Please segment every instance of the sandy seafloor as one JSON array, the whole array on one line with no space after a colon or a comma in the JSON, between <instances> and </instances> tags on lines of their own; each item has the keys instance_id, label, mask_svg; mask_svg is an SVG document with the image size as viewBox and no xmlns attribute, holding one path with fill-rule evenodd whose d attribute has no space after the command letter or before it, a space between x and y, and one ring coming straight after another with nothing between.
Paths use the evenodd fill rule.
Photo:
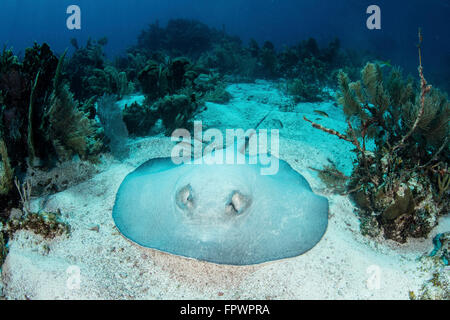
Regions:
<instances>
[{"instance_id":1,"label":"sandy seafloor","mask_svg":"<svg viewBox=\"0 0 450 320\"><path fill-rule=\"evenodd\" d=\"M430 252L433 248L431 239L439 232L450 230L449 218L441 219L440 224L430 235L430 239L414 239L402 245L389 241L379 242L360 235L359 222L354 212L354 206L347 196L332 195L310 167L321 168L328 163L327 158L333 160L341 171L350 174L352 166L352 145L313 128L303 120L303 116L327 126L343 131L346 126L341 109L332 102L294 104L270 82L258 81L254 84L234 84L227 88L234 98L226 105L207 103L207 109L195 117L202 121L205 128L232 129L238 128L247 129L252 128L271 111L259 128L280 128L280 158L286 161L307 179L315 192L328 198L330 206L328 228L323 238L313 249L298 257L251 266L224 266L193 260L139 247L124 238L116 229L111 215L116 193L124 177L148 159L169 156L173 143L170 139L161 135L147 138L130 140L131 153L129 158L121 162L105 156L97 174L90 179L57 194L33 200L33 209L49 211L61 210L64 220L71 226L71 233L49 241L28 231L18 231L9 244L9 253L2 270L3 296L7 299L409 299L409 291L417 292L430 275L420 269L418 258ZM80 270L79 287L73 282L74 270ZM318 116L314 110L326 111L330 118ZM280 111L291 105L291 112Z\"/></svg>"}]
</instances>

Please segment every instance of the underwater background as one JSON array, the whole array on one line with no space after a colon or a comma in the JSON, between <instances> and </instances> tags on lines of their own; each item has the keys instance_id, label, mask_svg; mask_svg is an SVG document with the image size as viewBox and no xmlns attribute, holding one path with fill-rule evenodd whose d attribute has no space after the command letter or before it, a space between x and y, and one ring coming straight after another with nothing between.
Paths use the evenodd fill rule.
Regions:
<instances>
[{"instance_id":1,"label":"underwater background","mask_svg":"<svg viewBox=\"0 0 450 320\"><path fill-rule=\"evenodd\" d=\"M114 1L0 0L0 299L288 299L450 299L450 215L450 100L450 51L450 1L282 0L194 0ZM256 163L237 166L202 162L236 149L238 160L254 159ZM369 30L367 7L376 4L381 10L381 29ZM255 135L243 133L213 149L229 129L255 129ZM80 29L70 29L78 19L65 11L72 4L81 8ZM266 177L262 172L268 156L277 169ZM180 153L199 166L174 163ZM185 136L171 136L181 128ZM214 143L205 137L213 131ZM257 136L258 150L251 147Z\"/></svg>"},{"instance_id":2,"label":"underwater background","mask_svg":"<svg viewBox=\"0 0 450 320\"><path fill-rule=\"evenodd\" d=\"M245 42L252 38L261 43L268 40L280 48L284 45L291 45L302 39L313 37L322 44L330 41L337 36L345 47L367 49L379 55L382 60L388 60L410 72L416 71L417 54L413 49L417 41L416 31L419 25L423 30L428 45L423 49L424 57L434 57L427 60L428 72L439 81L449 81L448 76L443 70L450 69L450 29L447 22L450 14L450 2L446 0L399 0L395 1L383 0L378 1L358 0L329 1L325 0L218 0L214 1L202 0L153 0L149 1L135 0L126 1L116 0L81 1L31 0L2 0L0 9L0 43L10 46L22 51L33 41L41 42L46 41L58 52L65 51L71 38L76 37L81 44L89 38L109 37L109 44L104 50L111 56L123 54L129 46L135 44L136 38L143 27L157 20L164 26L169 19L180 18L196 19L218 29L225 28L227 33L238 36ZM83 21L81 30L71 31L65 27L65 9L73 3L82 7ZM381 7L382 13L382 29L373 31L365 28L366 8L373 3Z\"/></svg>"}]
</instances>

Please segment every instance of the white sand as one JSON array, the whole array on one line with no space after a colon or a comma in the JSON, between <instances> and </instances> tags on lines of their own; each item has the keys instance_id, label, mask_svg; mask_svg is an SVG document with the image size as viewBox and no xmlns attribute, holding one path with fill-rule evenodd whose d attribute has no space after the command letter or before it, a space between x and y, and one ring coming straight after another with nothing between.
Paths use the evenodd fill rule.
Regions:
<instances>
[{"instance_id":1,"label":"white sand","mask_svg":"<svg viewBox=\"0 0 450 320\"><path fill-rule=\"evenodd\" d=\"M321 110L329 113L330 119L318 120L324 125L344 130L345 124L341 111L331 103L297 105L293 112L282 112L278 109L291 102L267 81L254 84L233 85L228 88L234 99L227 105L208 104L208 109L197 117L206 127L248 129L254 127L268 112L272 110L260 128L266 128L280 120L284 126L280 131L280 158L286 160L308 180L316 193L327 196L330 204L329 227L323 239L309 252L294 258L246 267L224 266L198 261L138 247L121 236L115 227L111 215L116 192L124 177L143 162L154 157L169 156L172 145L170 139L161 136L132 141L132 157L123 163L106 159L103 171L90 180L44 199L35 199L32 207L50 211L60 209L64 218L71 226L71 235L48 241L28 231L19 231L9 245L11 250L2 269L3 293L7 299L408 299L408 291L417 291L429 275L420 271L418 258L432 250L431 239L437 232L450 229L448 218L430 235L430 239L414 240L402 245L389 241L379 243L361 236L353 205L347 197L329 194L315 172L308 167L322 168L330 157L348 175L351 171L352 154L349 152L353 146L315 129L303 120L303 114L315 121L320 117L312 110ZM80 288L70 286L74 274L66 271L72 265L80 270ZM378 270L379 288L375 274ZM92 230L97 225L100 231Z\"/></svg>"}]
</instances>

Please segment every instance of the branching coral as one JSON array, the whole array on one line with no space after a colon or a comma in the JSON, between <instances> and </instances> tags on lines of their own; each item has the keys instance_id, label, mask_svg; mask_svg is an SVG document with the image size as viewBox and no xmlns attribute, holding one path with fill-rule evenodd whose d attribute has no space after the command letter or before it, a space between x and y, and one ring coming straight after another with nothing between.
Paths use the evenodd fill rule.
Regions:
<instances>
[{"instance_id":1,"label":"branching coral","mask_svg":"<svg viewBox=\"0 0 450 320\"><path fill-rule=\"evenodd\" d=\"M16 176L14 181L15 185L20 196L22 206L22 210L25 214L29 214L30 212L31 191L31 184L29 180L25 181L24 183L20 183Z\"/></svg>"}]
</instances>

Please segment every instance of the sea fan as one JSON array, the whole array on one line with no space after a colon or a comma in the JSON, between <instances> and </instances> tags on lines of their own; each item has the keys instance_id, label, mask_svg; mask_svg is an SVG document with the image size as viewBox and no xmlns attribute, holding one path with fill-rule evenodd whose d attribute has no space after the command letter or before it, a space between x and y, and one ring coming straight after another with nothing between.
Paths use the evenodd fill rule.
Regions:
<instances>
[{"instance_id":1,"label":"sea fan","mask_svg":"<svg viewBox=\"0 0 450 320\"><path fill-rule=\"evenodd\" d=\"M123 119L122 113L116 102L116 96L112 95L106 95L106 94L97 101L97 113L106 135L109 140L109 146L113 155L118 158L122 159L128 155L127 141L128 135L128 131Z\"/></svg>"},{"instance_id":2,"label":"sea fan","mask_svg":"<svg viewBox=\"0 0 450 320\"><path fill-rule=\"evenodd\" d=\"M73 95L69 90L69 86L61 82L60 77L62 65L65 55L60 58L57 69L54 81L54 89L50 99L49 107L46 111L45 118L48 123L47 134L47 140L51 142L56 152L57 156L60 161L68 160L75 154L83 158L87 158L90 153L90 139L94 139L95 130L93 121L88 118L78 107L78 103L74 99Z\"/></svg>"}]
</instances>

